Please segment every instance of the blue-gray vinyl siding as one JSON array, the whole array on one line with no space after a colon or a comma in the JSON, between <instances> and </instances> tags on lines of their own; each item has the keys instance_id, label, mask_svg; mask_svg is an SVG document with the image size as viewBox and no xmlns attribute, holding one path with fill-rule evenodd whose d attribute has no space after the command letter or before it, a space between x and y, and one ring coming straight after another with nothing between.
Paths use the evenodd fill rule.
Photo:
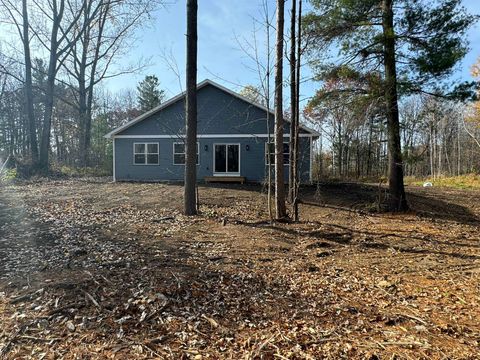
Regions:
<instances>
[{"instance_id":1,"label":"blue-gray vinyl siding","mask_svg":"<svg viewBox=\"0 0 480 360\"><path fill-rule=\"evenodd\" d=\"M173 143L182 140L170 138L115 138L115 177L117 181L182 181L184 176L184 165L174 165L173 156ZM205 176L213 176L214 144L240 144L240 175L246 177L247 181L256 182L263 182L266 176L265 138L199 138L199 163L197 167L197 181L202 181ZM159 165L134 165L133 144L142 142L159 143ZM310 138L302 137L300 141L300 152L299 171L303 182L309 182L310 160ZM288 166L285 166L285 180L288 181Z\"/></svg>"},{"instance_id":2,"label":"blue-gray vinyl siding","mask_svg":"<svg viewBox=\"0 0 480 360\"><path fill-rule=\"evenodd\" d=\"M267 135L267 111L240 98L212 84L206 84L198 89L198 122L197 131L200 136L205 136L199 138L200 147L197 171L198 180L202 181L204 177L213 175L213 145L217 143L233 143L240 144L240 175L246 177L247 181L259 182L264 180L266 172L265 157L265 147L266 137L260 135ZM181 141L185 128L185 100L182 96L180 99L153 113L149 116L114 135L115 163L115 180L120 181L173 181L182 180L184 175L184 165L173 165L173 143ZM133 146L134 142L159 142L159 165L134 165L133 152ZM300 137L300 172L302 181L309 181L310 159L310 137ZM272 135L274 127L274 115L270 114L269 128ZM289 134L289 123L285 121L284 133ZM288 166L285 166L285 179L288 179ZM310 134L302 128L301 135ZM287 136L284 141L289 141ZM218 137L207 137L213 135Z\"/></svg>"},{"instance_id":3,"label":"blue-gray vinyl siding","mask_svg":"<svg viewBox=\"0 0 480 360\"><path fill-rule=\"evenodd\" d=\"M260 108L239 98L233 96L212 85L206 85L198 90L197 100L198 106L197 124L198 134L267 134L267 112ZM149 134L166 135L185 134L185 98L183 97L169 106L132 126L124 130L116 135L142 135ZM270 133L273 134L274 128L274 116L271 114L269 123ZM289 123L285 121L284 132L287 134L290 130ZM302 128L301 133L307 133Z\"/></svg>"}]
</instances>

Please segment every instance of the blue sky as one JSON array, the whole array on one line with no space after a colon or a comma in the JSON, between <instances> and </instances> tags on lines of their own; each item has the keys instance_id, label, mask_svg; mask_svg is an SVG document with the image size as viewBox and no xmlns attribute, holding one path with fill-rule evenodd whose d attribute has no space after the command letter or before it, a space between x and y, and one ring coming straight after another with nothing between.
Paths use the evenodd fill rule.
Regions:
<instances>
[{"instance_id":1,"label":"blue sky","mask_svg":"<svg viewBox=\"0 0 480 360\"><path fill-rule=\"evenodd\" d=\"M200 0L198 16L199 35L198 54L198 81L209 78L235 90L240 90L242 86L249 84L258 84L258 74L252 71L253 63L241 48L239 41L246 47L246 42L252 42L255 19L261 19L262 15L261 0ZM185 52L185 31L186 27L185 10L185 0L178 0L155 13L151 26L142 29L138 33L139 41L136 47L131 50L126 58L122 60L123 64L135 62L139 57L150 58L151 66L144 69L138 74L127 75L109 80L106 87L113 91L129 87L133 88L146 74L154 74L159 77L162 88L166 90L168 97L175 95L181 90L178 78L168 65L164 58L166 54L175 60L180 70L182 86L184 82ZM463 79L470 79L470 67L480 55L480 24L477 23L469 32L468 37L471 49L458 69L457 76ZM307 100L319 85L311 80L302 84L302 98ZM480 14L480 0L464 0L463 4L472 14ZM257 33L258 41L264 55L266 37L263 29ZM268 0L270 12L274 16L275 0ZM290 1L286 1L287 29ZM304 68L303 76L308 77L310 73L309 68Z\"/></svg>"}]
</instances>

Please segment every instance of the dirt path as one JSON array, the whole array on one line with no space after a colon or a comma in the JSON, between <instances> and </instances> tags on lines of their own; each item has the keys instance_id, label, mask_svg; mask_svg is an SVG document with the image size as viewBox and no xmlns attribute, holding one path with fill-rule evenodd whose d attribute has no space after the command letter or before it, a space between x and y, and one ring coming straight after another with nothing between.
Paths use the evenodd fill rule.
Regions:
<instances>
[{"instance_id":1,"label":"dirt path","mask_svg":"<svg viewBox=\"0 0 480 360\"><path fill-rule=\"evenodd\" d=\"M182 188L177 185L147 184L113 184L98 180L45 182L4 187L0 191L0 323L0 350L8 358L197 358L265 358L320 358L477 359L480 349L480 279L479 192L438 189L410 188L410 199L416 212L400 215L368 213L379 191L376 187L364 185L327 185L303 190L302 223L269 225L264 208L265 197L256 186L201 187L202 216L187 218L180 214Z\"/></svg>"}]
</instances>

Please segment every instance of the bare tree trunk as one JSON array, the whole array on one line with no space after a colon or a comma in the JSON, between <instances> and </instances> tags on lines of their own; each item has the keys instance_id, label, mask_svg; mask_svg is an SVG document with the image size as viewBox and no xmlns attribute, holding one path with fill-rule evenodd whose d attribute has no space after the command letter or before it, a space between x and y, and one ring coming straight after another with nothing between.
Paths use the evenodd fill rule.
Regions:
<instances>
[{"instance_id":1,"label":"bare tree trunk","mask_svg":"<svg viewBox=\"0 0 480 360\"><path fill-rule=\"evenodd\" d=\"M50 141L55 92L55 82L57 73L71 51L84 33L86 25L95 18L102 2L97 2L93 11L92 10L93 1L86 1L81 2L82 6L78 8L73 6L71 2L67 2L67 10L72 12L70 17L65 16L65 0L50 0L47 7L52 11L49 15L51 26L50 37L42 42L49 54L49 59L45 92L45 98L42 134L40 148L39 166L42 171L48 172L49 162ZM86 14L90 14L90 18L82 23L80 20L81 16ZM63 23L65 19L69 21Z\"/></svg>"},{"instance_id":2,"label":"bare tree trunk","mask_svg":"<svg viewBox=\"0 0 480 360\"><path fill-rule=\"evenodd\" d=\"M405 194L403 174L403 165L401 149L399 120L397 86L395 48L395 38L393 22L393 0L383 0L383 17L384 53L385 83L385 94L386 112L388 128L389 171L389 182L390 202L389 207L391 211L406 211L408 207Z\"/></svg>"},{"instance_id":3,"label":"bare tree trunk","mask_svg":"<svg viewBox=\"0 0 480 360\"><path fill-rule=\"evenodd\" d=\"M79 57L76 53L76 46L72 52L73 61L75 65L73 74L78 83L78 89L74 89L78 94L78 102L80 125L80 163L83 167L89 165L92 117L92 109L95 86L106 77L111 77L106 73L115 58L121 55L122 41L126 39L134 28L155 5L153 0L150 6L146 0L137 1L138 13L127 15L131 10L128 4L112 0L104 0L95 7L91 7L95 0L89 0L84 5L83 34L80 39L81 43L81 53ZM108 28L114 26L108 21L114 18L121 18L117 21L122 24L114 33L108 32Z\"/></svg>"},{"instance_id":4,"label":"bare tree trunk","mask_svg":"<svg viewBox=\"0 0 480 360\"><path fill-rule=\"evenodd\" d=\"M88 14L85 8L83 18L85 28L84 35L79 39L81 43L81 54L80 59L76 58L75 54L72 55L75 57L74 61L78 61L75 65L76 74L78 85L78 103L80 139L79 140L79 165L86 168L88 161L88 153L90 134L90 127L91 121L88 117L88 108L87 101L88 91L86 81L87 59L90 43L90 30L91 26L89 23Z\"/></svg>"},{"instance_id":5,"label":"bare tree trunk","mask_svg":"<svg viewBox=\"0 0 480 360\"><path fill-rule=\"evenodd\" d=\"M457 174L458 176L461 175L461 155L460 136L460 126L458 121L457 126Z\"/></svg>"},{"instance_id":6,"label":"bare tree trunk","mask_svg":"<svg viewBox=\"0 0 480 360\"><path fill-rule=\"evenodd\" d=\"M430 124L430 152L429 150L430 156L430 176L431 176L434 181L435 179L435 169L433 165L433 161L435 154L435 147L433 141L434 136L433 131L433 122L431 126Z\"/></svg>"},{"instance_id":7,"label":"bare tree trunk","mask_svg":"<svg viewBox=\"0 0 480 360\"><path fill-rule=\"evenodd\" d=\"M367 176L370 176L371 172L371 161L372 155L373 127L373 117L370 117L369 126L368 148L367 160L366 167L366 172Z\"/></svg>"},{"instance_id":8,"label":"bare tree trunk","mask_svg":"<svg viewBox=\"0 0 480 360\"><path fill-rule=\"evenodd\" d=\"M79 65L78 74L78 102L79 124L79 136L80 134L79 143L79 165L86 168L87 164L88 149L86 136L90 131L90 129L87 129L87 93L85 77L85 66L82 65L86 63L87 53L88 41L84 39L81 61Z\"/></svg>"},{"instance_id":9,"label":"bare tree trunk","mask_svg":"<svg viewBox=\"0 0 480 360\"><path fill-rule=\"evenodd\" d=\"M268 11L268 5L266 1L264 3L266 23L267 43L267 60L266 87L265 96L267 111L266 119L267 133L267 153L268 159L267 164L267 169L268 173L267 178L267 199L268 203L267 207L270 221L273 221L272 200L272 166L270 153L271 133L270 123L271 119L270 112L270 51L270 19Z\"/></svg>"},{"instance_id":10,"label":"bare tree trunk","mask_svg":"<svg viewBox=\"0 0 480 360\"><path fill-rule=\"evenodd\" d=\"M463 121L464 128L469 137L473 138L472 139L479 148L480 148L480 141L478 140L477 139L474 133L475 132L470 131L467 126L464 117L462 117L462 121ZM472 147L473 149L473 146Z\"/></svg>"},{"instance_id":11,"label":"bare tree trunk","mask_svg":"<svg viewBox=\"0 0 480 360\"><path fill-rule=\"evenodd\" d=\"M40 148L39 166L42 172L48 172L49 164L50 139L51 133L51 126L53 111L54 96L55 76L53 69L49 68L45 94L45 107L43 119L43 124L41 141ZM51 55L50 65L55 61L54 56Z\"/></svg>"},{"instance_id":12,"label":"bare tree trunk","mask_svg":"<svg viewBox=\"0 0 480 360\"><path fill-rule=\"evenodd\" d=\"M45 104L42 134L40 148L39 164L41 171L48 172L49 162L51 127L53 111L55 79L57 71L58 53L58 49L59 45L58 40L58 33L60 28L60 24L63 17L64 9L64 0L60 0L60 8L57 8L57 1L52 1L52 27L50 39L49 60L46 88L45 91Z\"/></svg>"},{"instance_id":13,"label":"bare tree trunk","mask_svg":"<svg viewBox=\"0 0 480 360\"><path fill-rule=\"evenodd\" d=\"M31 161L32 159L32 165L36 166L38 159L38 149L36 129L33 102L32 68L29 37L29 22L27 4L27 0L22 0L23 33L23 42L25 66L25 101L28 123L28 133Z\"/></svg>"},{"instance_id":14,"label":"bare tree trunk","mask_svg":"<svg viewBox=\"0 0 480 360\"><path fill-rule=\"evenodd\" d=\"M443 154L442 149L443 151L442 136L442 129L440 128L439 144L438 153L438 173L439 177L441 177L443 172L442 161ZM440 124L438 125L440 125L439 127L442 125Z\"/></svg>"},{"instance_id":15,"label":"bare tree trunk","mask_svg":"<svg viewBox=\"0 0 480 360\"><path fill-rule=\"evenodd\" d=\"M290 33L291 37L290 48L290 99L291 106L290 125L290 135L289 158L289 183L288 200L293 204L295 188L294 159L295 130L295 124L297 112L296 108L297 104L297 99L296 92L297 88L296 83L297 79L296 78L296 4L297 0L292 0L291 17L291 26Z\"/></svg>"},{"instance_id":16,"label":"bare tree trunk","mask_svg":"<svg viewBox=\"0 0 480 360\"><path fill-rule=\"evenodd\" d=\"M344 159L343 143L342 124L340 120L338 123L338 160L337 158L339 175L341 178L344 174L343 163L344 162L343 157Z\"/></svg>"},{"instance_id":17,"label":"bare tree trunk","mask_svg":"<svg viewBox=\"0 0 480 360\"><path fill-rule=\"evenodd\" d=\"M283 91L283 52L284 30L284 4L285 0L277 0L277 13L276 36L276 53L275 76L275 194L276 216L277 219L282 219L286 217L285 193L284 174L283 138Z\"/></svg>"},{"instance_id":18,"label":"bare tree trunk","mask_svg":"<svg viewBox=\"0 0 480 360\"><path fill-rule=\"evenodd\" d=\"M293 201L293 215L294 221L299 221L299 212L298 208L299 200L299 192L300 180L298 167L299 151L299 131L300 109L300 86L301 54L302 49L301 46L301 38L302 24L301 20L302 16L302 0L299 0L298 15L298 27L297 32L298 38L297 43L296 74L296 85L295 96L296 110L294 128L295 126L294 139L294 145L293 154L294 158L293 165L294 192Z\"/></svg>"},{"instance_id":19,"label":"bare tree trunk","mask_svg":"<svg viewBox=\"0 0 480 360\"><path fill-rule=\"evenodd\" d=\"M197 27L197 15L198 7L197 0L187 0L187 51L186 74L186 150L184 196L184 211L186 215L197 215L196 200L196 182L197 122Z\"/></svg>"}]
</instances>

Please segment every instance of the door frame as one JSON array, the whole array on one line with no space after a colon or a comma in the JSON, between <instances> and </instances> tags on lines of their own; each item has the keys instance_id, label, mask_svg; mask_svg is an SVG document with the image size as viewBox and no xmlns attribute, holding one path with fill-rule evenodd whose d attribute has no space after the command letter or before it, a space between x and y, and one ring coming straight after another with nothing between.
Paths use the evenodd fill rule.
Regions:
<instances>
[{"instance_id":1,"label":"door frame","mask_svg":"<svg viewBox=\"0 0 480 360\"><path fill-rule=\"evenodd\" d=\"M213 176L241 176L241 144L239 143L213 143L213 164L212 168ZM215 149L217 145L225 145L226 147L226 170L228 170L228 145L237 145L238 147L238 172L234 172L236 173L225 171L227 172L216 172L215 169L215 159L216 149Z\"/></svg>"}]
</instances>

